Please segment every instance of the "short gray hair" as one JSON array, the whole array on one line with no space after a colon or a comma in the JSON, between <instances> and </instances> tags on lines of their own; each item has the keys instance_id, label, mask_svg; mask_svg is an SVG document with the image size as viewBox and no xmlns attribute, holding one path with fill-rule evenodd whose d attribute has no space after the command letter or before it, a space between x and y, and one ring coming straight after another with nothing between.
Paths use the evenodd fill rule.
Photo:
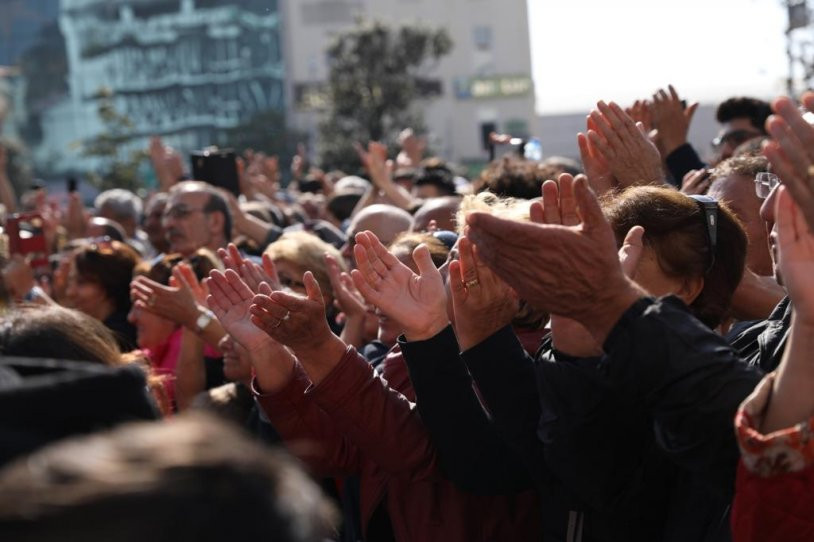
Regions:
<instances>
[{"instance_id":1,"label":"short gray hair","mask_svg":"<svg viewBox=\"0 0 814 542\"><path fill-rule=\"evenodd\" d=\"M137 195L126 189L114 188L101 193L95 198L94 206L98 212L103 208L108 208L115 217L119 219L124 219L131 218L138 223L141 218L143 207L142 201Z\"/></svg>"}]
</instances>

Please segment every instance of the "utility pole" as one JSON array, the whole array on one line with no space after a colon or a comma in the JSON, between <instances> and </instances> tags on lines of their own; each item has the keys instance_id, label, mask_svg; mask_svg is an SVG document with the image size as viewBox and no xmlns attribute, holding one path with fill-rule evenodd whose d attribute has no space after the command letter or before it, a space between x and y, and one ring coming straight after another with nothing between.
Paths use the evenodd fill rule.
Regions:
<instances>
[{"instance_id":1,"label":"utility pole","mask_svg":"<svg viewBox=\"0 0 814 542\"><path fill-rule=\"evenodd\" d=\"M809 25L810 15L807 5L807 0L784 0L783 3L787 10L788 18L788 26L786 32L786 50L788 62L788 73L786 83L786 91L791 98L796 95L794 84L794 73L795 63L798 59L803 65L803 77L806 82L812 77L812 68L805 54L801 52L800 56L795 56L793 48L794 44L794 39L793 34L796 29L804 28Z\"/></svg>"}]
</instances>

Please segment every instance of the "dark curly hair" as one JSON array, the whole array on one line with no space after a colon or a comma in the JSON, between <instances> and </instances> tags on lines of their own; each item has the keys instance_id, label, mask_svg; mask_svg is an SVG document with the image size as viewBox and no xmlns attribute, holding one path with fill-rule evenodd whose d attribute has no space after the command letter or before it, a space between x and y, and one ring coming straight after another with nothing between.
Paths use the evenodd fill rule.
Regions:
<instances>
[{"instance_id":1,"label":"dark curly hair","mask_svg":"<svg viewBox=\"0 0 814 542\"><path fill-rule=\"evenodd\" d=\"M740 118L748 118L751 125L762 133L766 134L765 123L768 117L772 114L770 103L755 98L747 97L733 97L726 100L719 105L716 112L716 120L721 124Z\"/></svg>"},{"instance_id":2,"label":"dark curly hair","mask_svg":"<svg viewBox=\"0 0 814 542\"><path fill-rule=\"evenodd\" d=\"M135 250L126 244L115 240L103 239L81 244L74 256L74 262L78 276L83 280L97 284L105 291L106 296L114 302L117 311L126 312L130 310L130 303L129 286L135 266L142 260Z\"/></svg>"}]
</instances>

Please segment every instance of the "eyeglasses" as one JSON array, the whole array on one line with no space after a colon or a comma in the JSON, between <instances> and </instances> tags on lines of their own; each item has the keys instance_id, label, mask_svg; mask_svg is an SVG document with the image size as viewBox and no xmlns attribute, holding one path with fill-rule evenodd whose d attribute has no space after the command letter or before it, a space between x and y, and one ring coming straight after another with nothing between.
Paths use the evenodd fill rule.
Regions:
<instances>
[{"instance_id":1,"label":"eyeglasses","mask_svg":"<svg viewBox=\"0 0 814 542\"><path fill-rule=\"evenodd\" d=\"M775 174L767 172L761 172L756 175L754 182L755 182L755 194L761 199L766 199L774 188L775 189L781 182L780 178Z\"/></svg>"},{"instance_id":2,"label":"eyeglasses","mask_svg":"<svg viewBox=\"0 0 814 542\"><path fill-rule=\"evenodd\" d=\"M704 220L707 228L707 232L709 253L709 263L705 273L709 273L715 263L715 255L717 244L718 202L710 196L702 195L691 195L690 197L696 201L704 214Z\"/></svg>"},{"instance_id":3,"label":"eyeglasses","mask_svg":"<svg viewBox=\"0 0 814 542\"><path fill-rule=\"evenodd\" d=\"M760 132L744 129L738 129L727 132L713 139L711 143L714 149L719 149L728 143L735 147L749 140L762 135Z\"/></svg>"},{"instance_id":4,"label":"eyeglasses","mask_svg":"<svg viewBox=\"0 0 814 542\"><path fill-rule=\"evenodd\" d=\"M196 212L201 212L206 213L211 212L204 208L190 208L183 206L175 206L165 210L162 214L162 219L167 219L169 218L181 220L186 218L192 214Z\"/></svg>"}]
</instances>

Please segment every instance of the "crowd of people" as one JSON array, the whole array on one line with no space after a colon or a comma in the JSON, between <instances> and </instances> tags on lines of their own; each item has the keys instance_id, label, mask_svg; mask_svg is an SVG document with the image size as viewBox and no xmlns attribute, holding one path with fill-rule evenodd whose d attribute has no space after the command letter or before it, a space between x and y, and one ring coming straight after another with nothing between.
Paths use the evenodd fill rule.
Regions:
<instances>
[{"instance_id":1,"label":"crowd of people","mask_svg":"<svg viewBox=\"0 0 814 542\"><path fill-rule=\"evenodd\" d=\"M428 151L425 138L405 128L395 155L380 141L356 146L365 176L320 170L298 154L284 176L278 158L247 149L236 161L240 195L192 178L179 153L154 137L148 149L159 187L147 195L112 188L86 207L78 191L54 199L43 187L16 194L0 150L0 199L7 219L23 212L36 227L25 234L44 238L47 269L15 250L7 228L2 263L0 335L0 532L7 540L49 540L68 535L85 540L212 540L247 536L296 541L728 541L745 542L814 540L814 133L805 111L814 109L814 93L766 102L745 96L726 99L716 110L721 129L708 163L686 138L695 110L671 86L626 108L600 100L576 139L575 156L528 160L520 152L498 157L472 180ZM509 135L492 134L494 144L513 140Z\"/></svg>"}]
</instances>

